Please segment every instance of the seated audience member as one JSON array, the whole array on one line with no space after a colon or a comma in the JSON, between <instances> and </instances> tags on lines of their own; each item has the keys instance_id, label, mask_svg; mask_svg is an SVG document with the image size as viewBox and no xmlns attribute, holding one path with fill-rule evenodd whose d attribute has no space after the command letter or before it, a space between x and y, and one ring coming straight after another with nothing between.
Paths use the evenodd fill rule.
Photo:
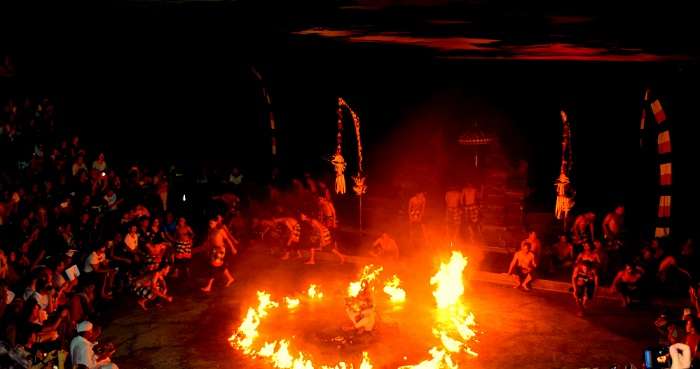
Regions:
<instances>
[{"instance_id":1,"label":"seated audience member","mask_svg":"<svg viewBox=\"0 0 700 369\"><path fill-rule=\"evenodd\" d=\"M110 356L116 351L111 347L107 346L103 350L99 350L98 344L94 341L93 324L88 321L83 321L77 324L77 331L78 335L70 342L70 353L73 365L76 366L83 365L90 369L118 369L117 365L110 362Z\"/></svg>"}]
</instances>

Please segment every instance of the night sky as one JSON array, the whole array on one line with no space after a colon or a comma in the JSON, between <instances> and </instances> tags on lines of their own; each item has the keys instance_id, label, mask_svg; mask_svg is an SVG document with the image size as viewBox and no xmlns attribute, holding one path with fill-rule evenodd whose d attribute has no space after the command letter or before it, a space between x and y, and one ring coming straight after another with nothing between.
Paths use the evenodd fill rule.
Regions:
<instances>
[{"instance_id":1,"label":"night sky","mask_svg":"<svg viewBox=\"0 0 700 369\"><path fill-rule=\"evenodd\" d=\"M672 122L674 173L674 225L681 234L694 228L690 214L700 203L692 194L698 100L697 30L688 7L684 3L582 2L402 1L305 1L280 3L263 1L187 2L137 2L28 8L3 11L1 54L14 56L18 76L2 84L0 96L16 90L53 96L61 103L62 118L72 130L92 138L127 160L155 161L172 158L193 167L238 165L257 176L268 171L269 139L260 86L249 69L256 66L269 88L280 127L281 167L290 175L331 170L324 160L334 149L336 96L343 96L361 117L370 188L389 193L396 179L412 173L403 168L431 166L443 147L449 153L460 131L474 123L499 135L512 161L523 157L530 163L530 182L535 191L528 204L534 211L553 208L553 181L559 171L559 109L566 109L574 126L575 173L579 203L600 212L621 200L644 221L655 205L644 169L648 166L639 149L639 118L643 89L650 86L661 99ZM459 165L460 156L447 157L433 174L444 178Z\"/></svg>"}]
</instances>

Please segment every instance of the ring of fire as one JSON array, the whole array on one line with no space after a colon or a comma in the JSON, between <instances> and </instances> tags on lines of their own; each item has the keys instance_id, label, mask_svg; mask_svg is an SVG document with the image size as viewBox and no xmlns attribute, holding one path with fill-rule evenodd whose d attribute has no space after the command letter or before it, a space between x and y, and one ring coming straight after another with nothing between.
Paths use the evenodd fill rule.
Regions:
<instances>
[{"instance_id":1,"label":"ring of fire","mask_svg":"<svg viewBox=\"0 0 700 369\"><path fill-rule=\"evenodd\" d=\"M469 261L459 252L453 251L449 261L441 264L439 270L430 280L430 285L434 286L433 295L436 305L432 334L438 343L428 350L431 358L414 365L403 365L398 369L458 369L459 365L452 355L463 353L469 356L478 356L468 344L477 335L473 329L476 323L474 315L466 309L462 300L464 292L463 273ZM229 339L230 346L251 358L259 358L267 360L275 369L350 369L356 367L351 363L339 362L333 365L320 365L312 361L309 355L301 351L294 355L290 352L290 342L287 338L260 344L258 328L262 322L269 314L270 310L279 308L280 303L274 301L269 293L262 291L257 291L258 304L248 308L246 315L234 334ZM350 282L347 289L347 300L359 299L363 293L373 290L373 283L384 268L368 265L363 268L360 278L356 281ZM403 304L406 299L406 291L400 287L400 279L394 275L385 282L383 290L389 297L392 304ZM323 294L317 285L311 283L306 292L309 301L323 300ZM300 305L300 299L286 296L282 301L288 310L297 309ZM364 352L358 369L372 369L369 352Z\"/></svg>"}]
</instances>

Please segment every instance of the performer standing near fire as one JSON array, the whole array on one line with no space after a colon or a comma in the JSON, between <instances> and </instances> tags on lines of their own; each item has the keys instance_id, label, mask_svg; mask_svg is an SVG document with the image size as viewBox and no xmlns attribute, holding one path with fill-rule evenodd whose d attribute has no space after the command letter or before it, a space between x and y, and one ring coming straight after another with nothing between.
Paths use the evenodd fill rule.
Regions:
<instances>
[{"instance_id":1,"label":"performer standing near fire","mask_svg":"<svg viewBox=\"0 0 700 369\"><path fill-rule=\"evenodd\" d=\"M414 246L417 244L421 244L426 241L425 227L423 221L423 217L425 212L426 202L426 193L422 191L416 194L409 199L408 206L409 228L409 237Z\"/></svg>"},{"instance_id":2,"label":"performer standing near fire","mask_svg":"<svg viewBox=\"0 0 700 369\"><path fill-rule=\"evenodd\" d=\"M311 226L313 233L312 238L312 243L309 247L310 258L305 264L311 265L315 264L315 256L316 252L321 251L326 248L330 247L332 253L336 255L339 259L342 265L345 261L345 257L338 249L337 244L328 227L327 227L318 220L311 218L305 214L301 214L301 221L307 223Z\"/></svg>"},{"instance_id":3,"label":"performer standing near fire","mask_svg":"<svg viewBox=\"0 0 700 369\"><path fill-rule=\"evenodd\" d=\"M301 226L299 222L295 218L291 217L282 217L273 219L273 224L283 226L287 232L287 239L285 243L285 250L281 260L288 260L292 252L295 252L300 259L302 257L301 252L299 249L299 244L301 236Z\"/></svg>"},{"instance_id":4,"label":"performer standing near fire","mask_svg":"<svg viewBox=\"0 0 700 369\"><path fill-rule=\"evenodd\" d=\"M227 261L230 257L226 258L227 249L230 250L231 255L237 254L237 250L235 246L237 242L224 227L220 225L218 220L215 218L209 220L209 232L207 238L208 247L210 250L210 269L211 273L209 277L207 285L200 289L205 292L210 292L212 288L214 280L218 274L223 274L226 279L226 287L230 286L235 281L229 270Z\"/></svg>"},{"instance_id":5,"label":"performer standing near fire","mask_svg":"<svg viewBox=\"0 0 700 369\"><path fill-rule=\"evenodd\" d=\"M451 242L455 242L457 241L462 221L462 212L463 210L461 204L462 193L455 187L451 186L445 194L446 216L447 239Z\"/></svg>"},{"instance_id":6,"label":"performer standing near fire","mask_svg":"<svg viewBox=\"0 0 700 369\"><path fill-rule=\"evenodd\" d=\"M467 237L470 242L474 242L481 236L480 219L479 194L477 188L469 181L466 186L462 189L461 200L466 218Z\"/></svg>"},{"instance_id":7,"label":"performer standing near fire","mask_svg":"<svg viewBox=\"0 0 700 369\"><path fill-rule=\"evenodd\" d=\"M509 266L508 274L514 276L516 283L514 288L518 288L522 287L526 292L530 290L529 284L532 280L532 273L537 266L535 259L535 255L531 252L531 246L529 242L523 242L520 251L516 252Z\"/></svg>"}]
</instances>

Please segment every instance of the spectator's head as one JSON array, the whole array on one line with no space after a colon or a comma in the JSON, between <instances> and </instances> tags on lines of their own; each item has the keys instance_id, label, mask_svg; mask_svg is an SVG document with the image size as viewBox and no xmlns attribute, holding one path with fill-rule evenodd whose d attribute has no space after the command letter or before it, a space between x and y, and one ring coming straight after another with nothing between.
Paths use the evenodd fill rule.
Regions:
<instances>
[{"instance_id":1,"label":"spectator's head","mask_svg":"<svg viewBox=\"0 0 700 369\"><path fill-rule=\"evenodd\" d=\"M101 162L105 160L105 156L104 153L100 152L97 157L97 160Z\"/></svg>"},{"instance_id":2,"label":"spectator's head","mask_svg":"<svg viewBox=\"0 0 700 369\"><path fill-rule=\"evenodd\" d=\"M79 136L76 135L72 137L71 143L74 147L78 147L79 145Z\"/></svg>"},{"instance_id":3,"label":"spectator's head","mask_svg":"<svg viewBox=\"0 0 700 369\"><path fill-rule=\"evenodd\" d=\"M183 227L187 225L187 222L185 218L184 217L180 217L179 219L178 217L178 221L177 225L181 227Z\"/></svg>"},{"instance_id":4,"label":"spectator's head","mask_svg":"<svg viewBox=\"0 0 700 369\"><path fill-rule=\"evenodd\" d=\"M216 219L214 218L212 219L210 219L208 223L209 227L209 229L215 229L218 225L218 223Z\"/></svg>"},{"instance_id":5,"label":"spectator's head","mask_svg":"<svg viewBox=\"0 0 700 369\"><path fill-rule=\"evenodd\" d=\"M133 235L137 234L138 230L138 227L134 224L133 224L129 226L128 233L132 235Z\"/></svg>"},{"instance_id":6,"label":"spectator's head","mask_svg":"<svg viewBox=\"0 0 700 369\"><path fill-rule=\"evenodd\" d=\"M87 321L83 321L79 323L78 323L76 328L77 334L89 340L92 338L93 329L93 325L91 322Z\"/></svg>"},{"instance_id":7,"label":"spectator's head","mask_svg":"<svg viewBox=\"0 0 700 369\"><path fill-rule=\"evenodd\" d=\"M651 249L656 250L660 248L660 244L659 239L655 238L653 238L649 246Z\"/></svg>"},{"instance_id":8,"label":"spectator's head","mask_svg":"<svg viewBox=\"0 0 700 369\"><path fill-rule=\"evenodd\" d=\"M585 242L583 245L583 252L589 253L590 251L591 253L593 248L590 242Z\"/></svg>"},{"instance_id":9,"label":"spectator's head","mask_svg":"<svg viewBox=\"0 0 700 369\"><path fill-rule=\"evenodd\" d=\"M107 242L100 242L94 247L93 251L97 253L98 254L104 254L106 251Z\"/></svg>"},{"instance_id":10,"label":"spectator's head","mask_svg":"<svg viewBox=\"0 0 700 369\"><path fill-rule=\"evenodd\" d=\"M311 220L309 216L308 216L304 213L300 213L300 219L305 222L309 222Z\"/></svg>"},{"instance_id":11,"label":"spectator's head","mask_svg":"<svg viewBox=\"0 0 700 369\"><path fill-rule=\"evenodd\" d=\"M175 217L173 213L169 211L170 212L167 212L165 217L165 221L167 225L171 225L175 220Z\"/></svg>"},{"instance_id":12,"label":"spectator's head","mask_svg":"<svg viewBox=\"0 0 700 369\"><path fill-rule=\"evenodd\" d=\"M589 213L586 213L585 217L589 222L595 221L596 217L595 213L591 212L587 212Z\"/></svg>"},{"instance_id":13,"label":"spectator's head","mask_svg":"<svg viewBox=\"0 0 700 369\"><path fill-rule=\"evenodd\" d=\"M533 240L537 239L537 234L535 230L530 230L528 234L528 238L531 240Z\"/></svg>"},{"instance_id":14,"label":"spectator's head","mask_svg":"<svg viewBox=\"0 0 700 369\"><path fill-rule=\"evenodd\" d=\"M159 230L160 228L160 222L159 218L155 217L151 222L151 228L155 230Z\"/></svg>"},{"instance_id":15,"label":"spectator's head","mask_svg":"<svg viewBox=\"0 0 700 369\"><path fill-rule=\"evenodd\" d=\"M559 236L559 242L563 244L568 242L567 237L565 234L563 234Z\"/></svg>"}]
</instances>

